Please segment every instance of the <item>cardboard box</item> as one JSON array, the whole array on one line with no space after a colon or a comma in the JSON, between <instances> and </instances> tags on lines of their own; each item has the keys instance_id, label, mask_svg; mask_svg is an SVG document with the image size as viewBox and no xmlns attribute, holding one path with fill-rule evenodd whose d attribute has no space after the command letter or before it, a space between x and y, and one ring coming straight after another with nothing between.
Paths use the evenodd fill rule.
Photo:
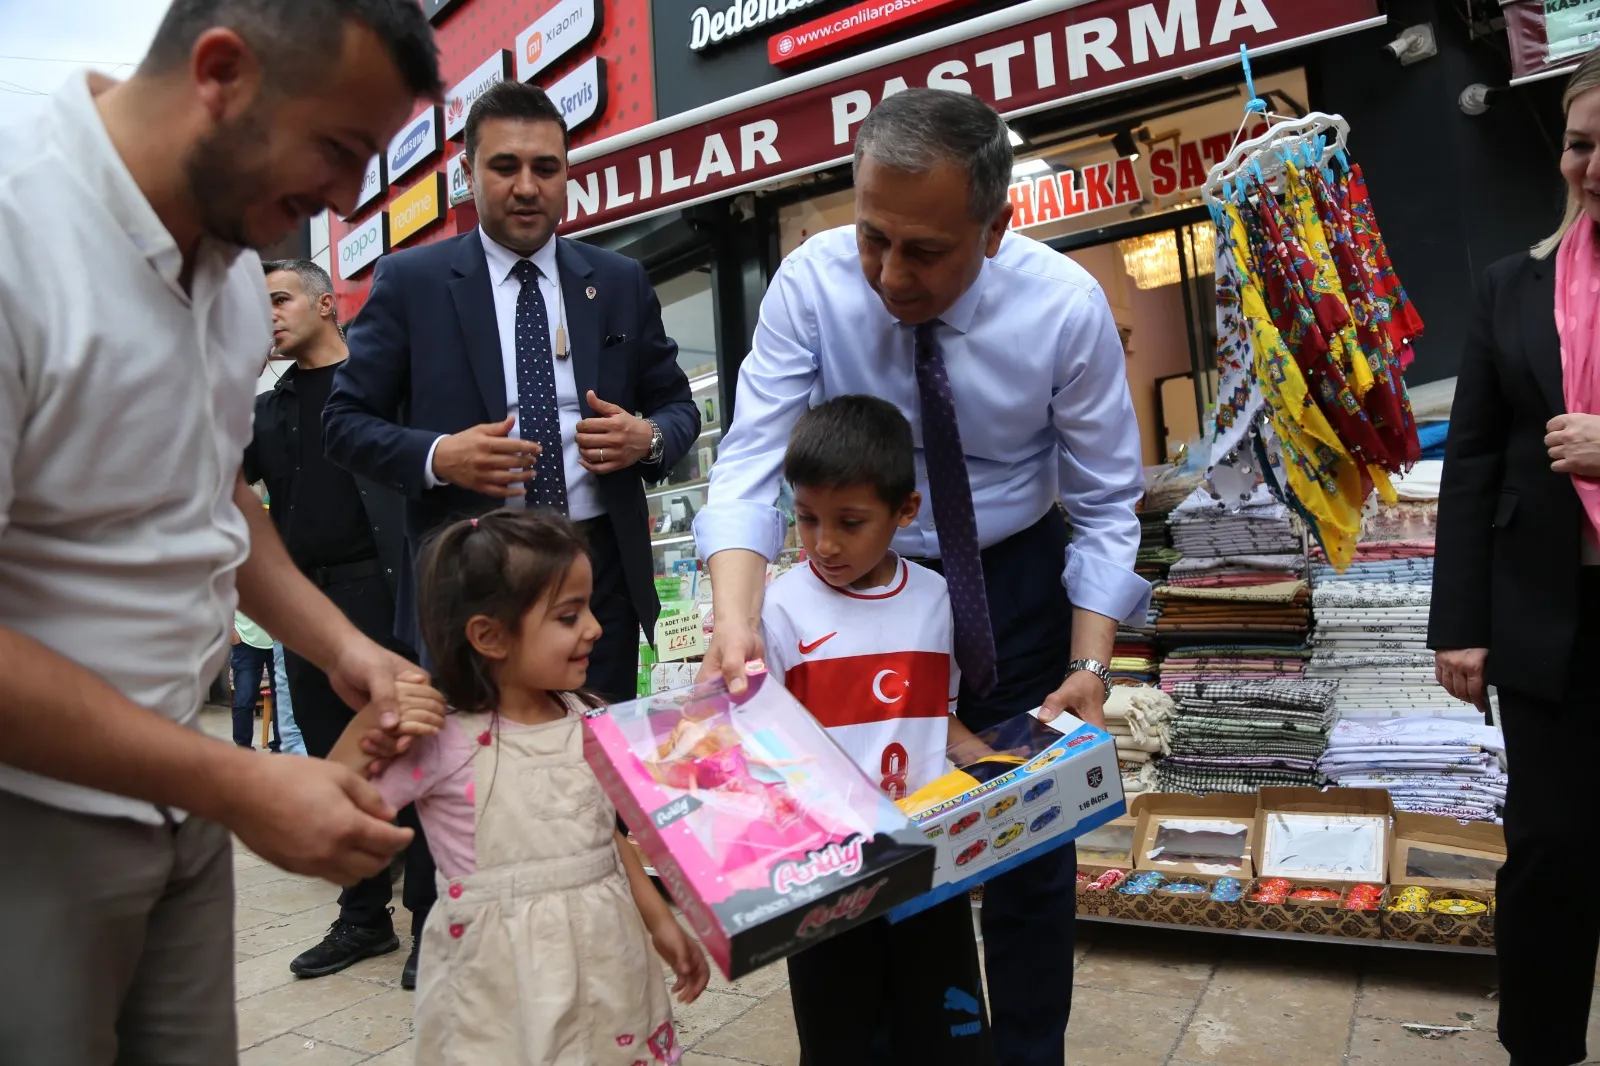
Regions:
<instances>
[{"instance_id":1,"label":"cardboard box","mask_svg":"<svg viewBox=\"0 0 1600 1066\"><path fill-rule=\"evenodd\" d=\"M1474 900L1488 908L1483 914L1463 915L1427 911L1419 913L1384 911L1386 935L1391 939L1423 943L1481 948L1494 946L1494 875L1506 859L1504 828L1487 823L1460 823L1450 818L1402 813L1396 815L1390 862L1391 892L1396 895L1407 886L1428 888L1432 901L1447 897Z\"/></svg>"},{"instance_id":2,"label":"cardboard box","mask_svg":"<svg viewBox=\"0 0 1600 1066\"><path fill-rule=\"evenodd\" d=\"M1196 875L1174 875L1163 885L1146 895L1121 895L1116 907L1118 917L1152 923L1227 931L1244 928L1243 891L1249 887L1249 881L1241 881L1241 898L1234 901L1212 900L1211 895L1219 878ZM1203 894L1179 894L1167 887L1174 883L1200 884L1205 890Z\"/></svg>"},{"instance_id":3,"label":"cardboard box","mask_svg":"<svg viewBox=\"0 0 1600 1066\"><path fill-rule=\"evenodd\" d=\"M735 700L720 680L594 711L585 721L585 757L664 884L723 973L731 980L875 917L926 892L932 883L934 849L787 691L753 663L748 692Z\"/></svg>"},{"instance_id":4,"label":"cardboard box","mask_svg":"<svg viewBox=\"0 0 1600 1066\"><path fill-rule=\"evenodd\" d=\"M1268 787L1259 791L1256 836L1257 881L1251 885L1242 909L1245 928L1343 938L1374 940L1384 939L1383 911L1351 911L1342 906L1344 896L1357 884L1385 884L1393 811L1388 791L1380 789L1331 789L1323 792L1314 788ZM1349 816L1371 821L1377 837L1370 850L1370 868L1362 873L1345 877L1298 873L1294 856L1277 853L1273 819L1277 814L1324 816L1336 819ZM1260 880L1283 878L1293 882L1293 891L1310 887L1323 887L1340 892L1341 900L1324 902L1288 900L1283 904L1256 903L1248 898L1258 892Z\"/></svg>"},{"instance_id":5,"label":"cardboard box","mask_svg":"<svg viewBox=\"0 0 1600 1066\"><path fill-rule=\"evenodd\" d=\"M1080 869L1096 868L1102 871L1113 868L1131 872L1133 865L1136 819L1131 811L1080 835L1076 842Z\"/></svg>"},{"instance_id":6,"label":"cardboard box","mask_svg":"<svg viewBox=\"0 0 1600 1066\"><path fill-rule=\"evenodd\" d=\"M900 802L936 850L932 892L892 910L891 921L900 921L1058 847L1126 813L1114 742L1108 734L1066 713L1047 725L1033 713L1013 718L979 735L990 749L1007 757L1009 762L979 762L959 772L975 783L954 795L917 811L920 797L952 788L949 777Z\"/></svg>"},{"instance_id":7,"label":"cardboard box","mask_svg":"<svg viewBox=\"0 0 1600 1066\"><path fill-rule=\"evenodd\" d=\"M1252 795L1216 794L1205 796L1154 793L1138 796L1131 807L1136 820L1134 865L1137 870L1154 870L1170 878L1193 876L1209 880L1227 876L1247 883L1254 875L1257 820L1257 798ZM1218 855L1238 844L1237 861L1205 863L1194 852L1198 849L1218 848ZM1238 830L1234 837L1228 837L1227 828Z\"/></svg>"}]
</instances>

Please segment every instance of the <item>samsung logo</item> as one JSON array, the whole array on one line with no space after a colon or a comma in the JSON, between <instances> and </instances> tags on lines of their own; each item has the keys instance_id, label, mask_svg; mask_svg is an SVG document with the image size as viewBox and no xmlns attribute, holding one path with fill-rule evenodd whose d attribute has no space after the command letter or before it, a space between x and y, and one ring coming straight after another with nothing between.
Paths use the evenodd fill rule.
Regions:
<instances>
[{"instance_id":1,"label":"samsung logo","mask_svg":"<svg viewBox=\"0 0 1600 1066\"><path fill-rule=\"evenodd\" d=\"M390 143L387 155L389 181L393 182L411 168L436 152L440 147L440 107L434 106L425 110L398 133Z\"/></svg>"},{"instance_id":2,"label":"samsung logo","mask_svg":"<svg viewBox=\"0 0 1600 1066\"><path fill-rule=\"evenodd\" d=\"M393 165L398 168L404 167L423 145L431 131L431 121L425 121L419 130L412 134L401 146L399 151L393 159Z\"/></svg>"}]
</instances>

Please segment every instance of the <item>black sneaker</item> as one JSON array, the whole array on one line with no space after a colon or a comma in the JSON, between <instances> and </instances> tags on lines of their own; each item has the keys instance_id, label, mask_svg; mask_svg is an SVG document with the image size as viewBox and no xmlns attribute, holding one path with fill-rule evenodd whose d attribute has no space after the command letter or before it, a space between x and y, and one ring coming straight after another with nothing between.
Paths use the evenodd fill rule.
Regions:
<instances>
[{"instance_id":1,"label":"black sneaker","mask_svg":"<svg viewBox=\"0 0 1600 1066\"><path fill-rule=\"evenodd\" d=\"M415 990L417 982L417 977L420 949L420 937L414 937L412 947L403 968L401 978L401 987L406 990Z\"/></svg>"},{"instance_id":2,"label":"black sneaker","mask_svg":"<svg viewBox=\"0 0 1600 1066\"><path fill-rule=\"evenodd\" d=\"M290 964L290 971L300 978L317 978L337 973L362 960L387 954L399 949L399 941L392 929L376 930L359 927L339 919L335 921L321 943L298 956Z\"/></svg>"}]
</instances>

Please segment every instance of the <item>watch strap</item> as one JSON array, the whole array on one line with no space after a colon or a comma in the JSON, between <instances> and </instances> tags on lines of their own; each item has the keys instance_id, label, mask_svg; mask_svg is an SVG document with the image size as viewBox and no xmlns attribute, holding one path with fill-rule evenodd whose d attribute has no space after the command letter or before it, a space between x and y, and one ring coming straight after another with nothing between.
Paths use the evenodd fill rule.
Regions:
<instances>
[{"instance_id":1,"label":"watch strap","mask_svg":"<svg viewBox=\"0 0 1600 1066\"><path fill-rule=\"evenodd\" d=\"M1067 676L1080 672L1089 672L1099 679L1104 687L1106 696L1109 697L1113 687L1110 669L1107 665L1097 660L1085 658L1071 661L1068 667Z\"/></svg>"}]
</instances>

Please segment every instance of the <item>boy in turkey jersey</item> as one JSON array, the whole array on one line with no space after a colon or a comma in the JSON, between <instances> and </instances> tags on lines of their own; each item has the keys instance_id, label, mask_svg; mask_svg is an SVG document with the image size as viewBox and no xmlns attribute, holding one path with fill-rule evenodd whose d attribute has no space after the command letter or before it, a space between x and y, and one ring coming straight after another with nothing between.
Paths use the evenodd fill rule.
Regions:
<instances>
[{"instance_id":1,"label":"boy in turkey jersey","mask_svg":"<svg viewBox=\"0 0 1600 1066\"><path fill-rule=\"evenodd\" d=\"M944 774L948 744L972 738L953 716L958 686L949 595L943 576L901 558L889 548L895 532L913 523L923 501L916 490L913 435L908 422L896 406L870 396L841 396L807 412L795 426L785 459L784 477L792 485L797 526L810 563L779 576L766 590L762 618L767 667L887 795L899 800ZM886 1066L911 1062L958 1066L994 1062L970 904L964 893L894 926L881 919L832 938L787 960L804 1066Z\"/></svg>"}]
</instances>

